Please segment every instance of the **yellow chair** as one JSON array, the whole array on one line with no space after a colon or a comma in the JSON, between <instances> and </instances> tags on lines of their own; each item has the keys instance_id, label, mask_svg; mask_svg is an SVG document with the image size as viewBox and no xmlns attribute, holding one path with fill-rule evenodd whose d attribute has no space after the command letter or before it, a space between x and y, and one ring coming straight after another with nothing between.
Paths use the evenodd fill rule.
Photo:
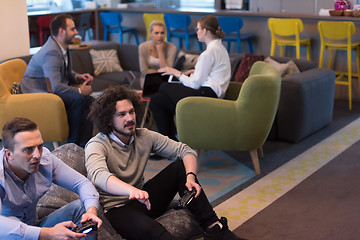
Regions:
<instances>
[{"instance_id":1,"label":"yellow chair","mask_svg":"<svg viewBox=\"0 0 360 240\"><path fill-rule=\"evenodd\" d=\"M360 83L360 77L359 70L360 72L359 57L359 48L360 42L352 42L351 36L356 32L355 24L352 22L344 22L318 21L318 28L320 35L321 46L320 47L319 68L323 67L324 52L326 48L330 50L328 66L329 70L331 67L332 59L334 50L343 50L347 51L347 72L334 72L337 76L335 80L335 84L348 86L348 93L349 109L352 110L352 76L354 75L358 77L359 85ZM356 62L358 73L356 74L352 73L352 52L351 52L354 48L356 51ZM347 76L347 80L343 80L343 76Z\"/></svg>"},{"instance_id":2,"label":"yellow chair","mask_svg":"<svg viewBox=\"0 0 360 240\"><path fill-rule=\"evenodd\" d=\"M68 136L69 130L66 112L64 104L60 97L54 94L48 93L15 94L11 94L11 90L14 82L20 83L28 65L21 59L13 59L0 64L0 138L2 133L2 128L5 123L15 117L25 117L37 123L42 135L44 142L53 142L55 148L59 145L58 143L66 140Z\"/></svg>"},{"instance_id":3,"label":"yellow chair","mask_svg":"<svg viewBox=\"0 0 360 240\"><path fill-rule=\"evenodd\" d=\"M303 30L303 24L301 19L293 18L284 18L280 19L276 18L268 18L268 26L271 33L271 45L270 56L274 56L276 45L280 46L280 56L283 56L283 46L296 46L296 58L299 59L300 57L300 46L305 45L307 49L307 60L311 60L310 45L310 38L300 38L300 34Z\"/></svg>"},{"instance_id":4,"label":"yellow chair","mask_svg":"<svg viewBox=\"0 0 360 240\"><path fill-rule=\"evenodd\" d=\"M152 21L154 20L158 20L165 24L164 18L164 14L160 13L159 14L155 13L144 13L143 15L144 23L146 27L147 33L147 41L150 40L150 30L149 26ZM164 39L166 42L166 32L165 33L165 39ZM166 30L166 28L165 26L165 32Z\"/></svg>"}]
</instances>

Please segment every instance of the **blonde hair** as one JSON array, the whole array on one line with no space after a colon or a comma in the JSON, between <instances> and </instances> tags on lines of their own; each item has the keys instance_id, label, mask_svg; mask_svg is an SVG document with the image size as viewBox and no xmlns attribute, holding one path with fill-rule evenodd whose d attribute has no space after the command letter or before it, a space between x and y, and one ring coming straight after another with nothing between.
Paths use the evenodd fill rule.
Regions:
<instances>
[{"instance_id":1,"label":"blonde hair","mask_svg":"<svg viewBox=\"0 0 360 240\"><path fill-rule=\"evenodd\" d=\"M159 26L164 28L165 30L165 26L163 22L159 20L154 20L150 23L149 28L149 29L150 34L153 30L154 25L155 26Z\"/></svg>"}]
</instances>

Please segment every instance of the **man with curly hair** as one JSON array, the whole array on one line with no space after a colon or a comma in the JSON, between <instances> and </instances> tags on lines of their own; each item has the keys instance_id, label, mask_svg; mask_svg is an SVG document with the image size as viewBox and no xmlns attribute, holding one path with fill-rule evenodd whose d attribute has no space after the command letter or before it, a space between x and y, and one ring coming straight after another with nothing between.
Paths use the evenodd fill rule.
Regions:
<instances>
[{"instance_id":1,"label":"man with curly hair","mask_svg":"<svg viewBox=\"0 0 360 240\"><path fill-rule=\"evenodd\" d=\"M226 217L219 219L210 204L196 177L197 169L197 159L196 152L183 143L174 141L156 132L143 128L136 128L136 118L142 116L139 102L139 98L135 92L122 86L115 86L105 90L103 94L93 102L89 115L100 132L88 142L85 148L86 166L89 178L98 188L100 195L100 200L106 215L113 227L119 234L127 239L176 239L159 223L155 219L164 213L177 193L182 197L186 189L196 188L196 196L187 206L196 219L204 230L205 239L240 239L228 229ZM144 172L149 156L152 151L166 158L175 160L154 177L144 184Z\"/></svg>"}]
</instances>

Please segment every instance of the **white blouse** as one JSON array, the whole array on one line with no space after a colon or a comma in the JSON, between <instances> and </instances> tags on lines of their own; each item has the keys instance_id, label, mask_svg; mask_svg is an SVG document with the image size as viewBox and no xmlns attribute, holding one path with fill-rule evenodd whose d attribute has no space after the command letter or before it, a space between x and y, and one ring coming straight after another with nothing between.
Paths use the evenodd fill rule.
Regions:
<instances>
[{"instance_id":1,"label":"white blouse","mask_svg":"<svg viewBox=\"0 0 360 240\"><path fill-rule=\"evenodd\" d=\"M222 43L221 39L215 39L210 42L207 46L205 51L201 53L195 66L195 71L191 76L181 75L180 80L185 86L190 87L194 89L198 89L201 87L210 87L216 94L220 98L224 98L227 89L230 81L231 73L231 68L230 61L228 53L226 49Z\"/></svg>"}]
</instances>

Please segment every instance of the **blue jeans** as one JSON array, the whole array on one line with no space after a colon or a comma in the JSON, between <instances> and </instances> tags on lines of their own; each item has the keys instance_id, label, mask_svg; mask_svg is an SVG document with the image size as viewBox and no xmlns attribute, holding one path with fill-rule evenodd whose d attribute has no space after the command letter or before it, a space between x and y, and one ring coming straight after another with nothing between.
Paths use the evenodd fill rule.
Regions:
<instances>
[{"instance_id":1,"label":"blue jeans","mask_svg":"<svg viewBox=\"0 0 360 240\"><path fill-rule=\"evenodd\" d=\"M72 221L74 224L79 225L82 217L82 215L86 213L86 211L80 199L73 201L62 207L61 208L56 210L47 216L43 218L39 225L41 227L52 227L59 223L67 221ZM92 239L96 239L96 235L88 235L85 239L89 240Z\"/></svg>"}]
</instances>

